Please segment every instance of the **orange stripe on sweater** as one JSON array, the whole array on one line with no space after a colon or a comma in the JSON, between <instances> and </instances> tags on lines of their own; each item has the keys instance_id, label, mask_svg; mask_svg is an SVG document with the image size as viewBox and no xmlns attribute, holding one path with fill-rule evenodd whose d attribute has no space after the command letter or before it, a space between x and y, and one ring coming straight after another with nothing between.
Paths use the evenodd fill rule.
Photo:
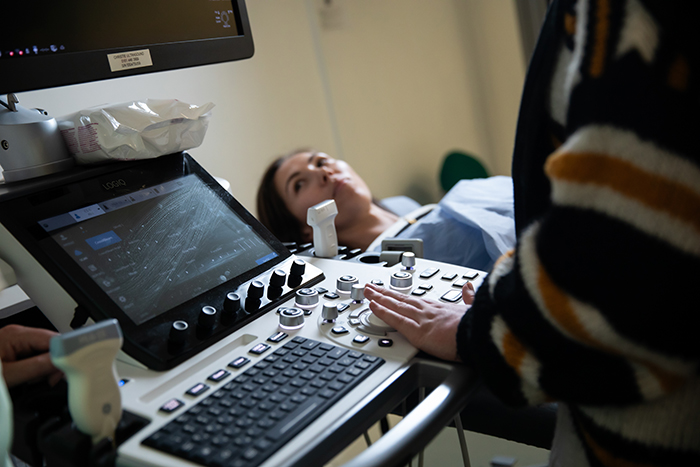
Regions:
<instances>
[{"instance_id":1,"label":"orange stripe on sweater","mask_svg":"<svg viewBox=\"0 0 700 467\"><path fill-rule=\"evenodd\" d=\"M687 379L682 376L672 373L645 359L633 356L626 356L619 350L594 338L583 325L581 321L575 312L568 297L560 288L555 285L541 264L538 271L538 287L546 308L552 317L567 333L580 342L613 355L620 355L645 367L655 377L664 393L669 393L681 386Z\"/></svg>"},{"instance_id":2,"label":"orange stripe on sweater","mask_svg":"<svg viewBox=\"0 0 700 467\"><path fill-rule=\"evenodd\" d=\"M503 353L504 358L507 364L513 368L520 376L521 373L521 365L527 353L525 348L511 331L506 331L502 339Z\"/></svg>"},{"instance_id":3,"label":"orange stripe on sweater","mask_svg":"<svg viewBox=\"0 0 700 467\"><path fill-rule=\"evenodd\" d=\"M538 272L538 287L546 308L555 321L568 333L580 341L596 347L603 347L600 343L596 342L584 327L572 307L568 297L561 289L554 284L544 268L540 264Z\"/></svg>"},{"instance_id":4,"label":"orange stripe on sweater","mask_svg":"<svg viewBox=\"0 0 700 467\"><path fill-rule=\"evenodd\" d=\"M539 266L538 285L546 307L550 314L559 325L573 337L581 342L610 354L624 356L621 351L595 339L585 328L574 311L568 298L551 280L542 266ZM672 373L647 360L632 356L626 356L630 361L635 362L645 367L654 376L665 393L669 393L684 384L687 379L682 376Z\"/></svg>"},{"instance_id":5,"label":"orange stripe on sweater","mask_svg":"<svg viewBox=\"0 0 700 467\"><path fill-rule=\"evenodd\" d=\"M663 391L667 394L682 386L687 380L687 378L671 373L649 362L642 362L654 376L659 383Z\"/></svg>"},{"instance_id":6,"label":"orange stripe on sweater","mask_svg":"<svg viewBox=\"0 0 700 467\"><path fill-rule=\"evenodd\" d=\"M628 162L617 159L604 154L586 153L560 153L549 158L545 169L550 178L585 184L593 184L609 188L650 208L692 225L696 230L700 231L700 196L685 186L663 177L643 170Z\"/></svg>"},{"instance_id":7,"label":"orange stripe on sweater","mask_svg":"<svg viewBox=\"0 0 700 467\"><path fill-rule=\"evenodd\" d=\"M609 0L598 0L596 10L596 18L595 28L593 34L594 38L590 68L590 75L596 78L601 76L603 72L607 53L607 42L609 35L609 23L610 7Z\"/></svg>"},{"instance_id":8,"label":"orange stripe on sweater","mask_svg":"<svg viewBox=\"0 0 700 467\"><path fill-rule=\"evenodd\" d=\"M496 268L499 264L507 259L512 258L515 254L515 249L511 249L502 255L496 260L492 269L496 270Z\"/></svg>"}]
</instances>

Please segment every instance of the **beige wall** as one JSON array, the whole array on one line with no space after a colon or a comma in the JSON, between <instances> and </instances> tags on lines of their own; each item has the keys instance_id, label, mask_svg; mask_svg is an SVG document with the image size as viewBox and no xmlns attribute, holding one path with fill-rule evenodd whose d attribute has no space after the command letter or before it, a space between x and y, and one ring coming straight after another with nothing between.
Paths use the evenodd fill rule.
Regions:
<instances>
[{"instance_id":1,"label":"beige wall","mask_svg":"<svg viewBox=\"0 0 700 467\"><path fill-rule=\"evenodd\" d=\"M273 156L295 147L311 145L346 158L366 179L378 197L408 193L423 202L439 199L437 175L442 155L455 147L479 154L493 173L509 174L514 127L524 70L512 0L333 0L327 22L320 22L319 12L326 4L321 0L251 0L247 2L256 50L254 58L246 61L20 94L21 106L41 107L58 116L101 103L150 98L176 98L192 104L216 103L205 144L190 152L212 173L230 180L234 195L252 211L258 179Z\"/></svg>"}]
</instances>

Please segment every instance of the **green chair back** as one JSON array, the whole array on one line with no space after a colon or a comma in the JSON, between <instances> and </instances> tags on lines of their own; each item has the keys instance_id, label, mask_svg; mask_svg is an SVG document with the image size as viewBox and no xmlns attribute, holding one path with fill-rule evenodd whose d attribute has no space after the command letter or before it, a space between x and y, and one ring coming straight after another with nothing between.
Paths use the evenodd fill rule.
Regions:
<instances>
[{"instance_id":1,"label":"green chair back","mask_svg":"<svg viewBox=\"0 0 700 467\"><path fill-rule=\"evenodd\" d=\"M445 192L449 191L459 180L466 179L485 178L489 177L488 172L481 162L474 156L460 152L452 152L447 154L443 162L440 172L440 185Z\"/></svg>"}]
</instances>

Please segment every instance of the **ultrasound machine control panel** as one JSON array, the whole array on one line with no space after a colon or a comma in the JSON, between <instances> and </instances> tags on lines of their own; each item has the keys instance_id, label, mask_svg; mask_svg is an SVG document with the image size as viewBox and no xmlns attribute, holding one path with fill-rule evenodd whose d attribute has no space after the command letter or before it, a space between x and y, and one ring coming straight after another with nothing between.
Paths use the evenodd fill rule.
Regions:
<instances>
[{"instance_id":1,"label":"ultrasound machine control panel","mask_svg":"<svg viewBox=\"0 0 700 467\"><path fill-rule=\"evenodd\" d=\"M360 406L415 357L417 350L370 311L362 289L369 281L404 293L446 302L461 302L461 287L469 280L478 288L483 272L422 259L386 266L292 254L185 152L150 160L82 169L0 188L0 257L14 267L19 284L59 331L66 332L91 320L118 319L124 335L123 349L117 365L124 411L144 418L148 424L118 447L116 464L126 466L165 466L220 465L245 466L294 464L334 433L353 407Z\"/></svg>"}]
</instances>

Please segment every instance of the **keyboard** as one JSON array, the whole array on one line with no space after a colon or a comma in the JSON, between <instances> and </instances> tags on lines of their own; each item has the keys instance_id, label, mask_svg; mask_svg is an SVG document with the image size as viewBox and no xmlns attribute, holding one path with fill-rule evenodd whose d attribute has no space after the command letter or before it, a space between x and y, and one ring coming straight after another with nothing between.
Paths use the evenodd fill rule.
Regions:
<instances>
[{"instance_id":1,"label":"keyboard","mask_svg":"<svg viewBox=\"0 0 700 467\"><path fill-rule=\"evenodd\" d=\"M142 441L145 445L202 465L218 467L255 467L263 462L376 369L384 363L383 358L298 336L224 385L218 390ZM229 366L239 367L242 361L236 358Z\"/></svg>"}]
</instances>

